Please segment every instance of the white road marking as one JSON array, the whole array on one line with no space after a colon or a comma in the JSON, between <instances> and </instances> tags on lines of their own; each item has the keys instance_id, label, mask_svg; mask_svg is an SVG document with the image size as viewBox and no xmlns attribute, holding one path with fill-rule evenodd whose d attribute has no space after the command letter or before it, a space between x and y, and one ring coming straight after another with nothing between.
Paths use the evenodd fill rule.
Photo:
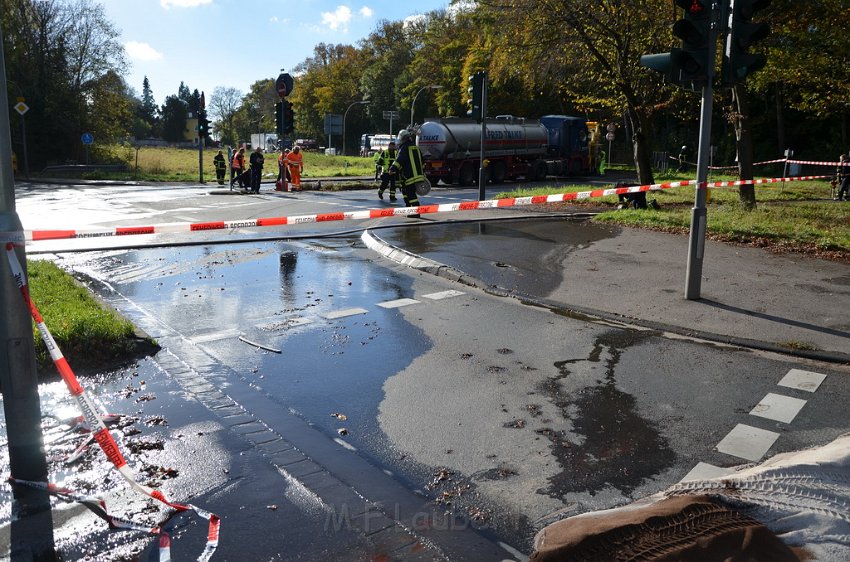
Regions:
<instances>
[{"instance_id":1,"label":"white road marking","mask_svg":"<svg viewBox=\"0 0 850 562\"><path fill-rule=\"evenodd\" d=\"M453 297L459 296L465 294L464 292L453 290L445 291L423 295L424 298L435 300L440 300Z\"/></svg>"},{"instance_id":2,"label":"white road marking","mask_svg":"<svg viewBox=\"0 0 850 562\"><path fill-rule=\"evenodd\" d=\"M717 451L754 462L759 461L775 442L781 434L742 424L737 424L716 447Z\"/></svg>"},{"instance_id":3,"label":"white road marking","mask_svg":"<svg viewBox=\"0 0 850 562\"><path fill-rule=\"evenodd\" d=\"M337 319L355 315L364 314L368 313L368 310L361 308L352 308L336 311L334 311L321 315L325 318L329 320Z\"/></svg>"},{"instance_id":4,"label":"white road marking","mask_svg":"<svg viewBox=\"0 0 850 562\"><path fill-rule=\"evenodd\" d=\"M710 463L699 462L687 475L679 481L682 482L700 480L706 480L729 475L734 473L735 469L719 467L709 464Z\"/></svg>"},{"instance_id":5,"label":"white road marking","mask_svg":"<svg viewBox=\"0 0 850 562\"><path fill-rule=\"evenodd\" d=\"M377 303L377 306L388 309L398 308L401 307L420 303L420 301L414 299L408 298L399 299Z\"/></svg>"},{"instance_id":6,"label":"white road marking","mask_svg":"<svg viewBox=\"0 0 850 562\"><path fill-rule=\"evenodd\" d=\"M797 369L792 369L779 381L778 385L805 391L810 392L815 392L826 377L826 375L814 372Z\"/></svg>"},{"instance_id":7,"label":"white road marking","mask_svg":"<svg viewBox=\"0 0 850 562\"><path fill-rule=\"evenodd\" d=\"M785 423L791 423L807 401L777 394L772 393L768 393L753 409L749 414Z\"/></svg>"}]
</instances>

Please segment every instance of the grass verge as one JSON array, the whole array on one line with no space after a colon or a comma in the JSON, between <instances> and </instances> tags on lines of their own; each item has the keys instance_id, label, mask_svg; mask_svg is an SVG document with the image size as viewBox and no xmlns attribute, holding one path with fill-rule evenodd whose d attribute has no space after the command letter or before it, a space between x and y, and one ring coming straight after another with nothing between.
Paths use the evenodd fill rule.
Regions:
<instances>
[{"instance_id":1,"label":"grass verge","mask_svg":"<svg viewBox=\"0 0 850 562\"><path fill-rule=\"evenodd\" d=\"M740 204L737 188L712 188L708 206L707 235L716 240L761 247L776 251L793 251L828 259L850 261L850 203L832 201L829 183L825 181L800 181L760 186L756 186L757 207L750 211ZM661 206L660 210L617 210L618 200L615 195L568 203L572 205L592 206L601 211L593 220L610 224L680 233L689 231L694 197L694 187L681 187L647 193L647 199L656 199ZM548 187L500 194L495 197L512 197L582 191L599 188L588 186L571 186L567 187Z\"/></svg>"},{"instance_id":2,"label":"grass verge","mask_svg":"<svg viewBox=\"0 0 850 562\"><path fill-rule=\"evenodd\" d=\"M64 355L75 370L81 371L105 368L128 360L141 354L154 352L158 347L152 340L141 338L137 335L133 324L103 304L71 276L53 263L45 260L28 260L27 264L30 290L32 298L44 318L46 324ZM33 326L37 363L40 375L53 374L52 360L37 328Z\"/></svg>"}]
</instances>

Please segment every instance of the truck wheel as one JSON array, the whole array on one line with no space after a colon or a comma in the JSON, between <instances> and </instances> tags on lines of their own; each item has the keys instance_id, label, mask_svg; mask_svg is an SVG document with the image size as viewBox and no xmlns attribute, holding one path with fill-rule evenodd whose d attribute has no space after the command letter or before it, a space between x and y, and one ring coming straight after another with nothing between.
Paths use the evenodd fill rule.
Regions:
<instances>
[{"instance_id":1,"label":"truck wheel","mask_svg":"<svg viewBox=\"0 0 850 562\"><path fill-rule=\"evenodd\" d=\"M505 181L506 171L506 167L504 162L498 161L493 163L490 167L490 179L491 183L496 184L500 184Z\"/></svg>"},{"instance_id":2,"label":"truck wheel","mask_svg":"<svg viewBox=\"0 0 850 562\"><path fill-rule=\"evenodd\" d=\"M533 171L534 181L544 180L547 176L548 172L548 167L545 161L541 160L537 160L533 165Z\"/></svg>"},{"instance_id":3,"label":"truck wheel","mask_svg":"<svg viewBox=\"0 0 850 562\"><path fill-rule=\"evenodd\" d=\"M437 186L438 182L439 182L440 178L439 176L426 176L429 182L432 186L432 187Z\"/></svg>"},{"instance_id":4,"label":"truck wheel","mask_svg":"<svg viewBox=\"0 0 850 562\"><path fill-rule=\"evenodd\" d=\"M475 177L473 166L469 163L464 163L461 168L458 181L461 186L468 186L473 184Z\"/></svg>"}]
</instances>

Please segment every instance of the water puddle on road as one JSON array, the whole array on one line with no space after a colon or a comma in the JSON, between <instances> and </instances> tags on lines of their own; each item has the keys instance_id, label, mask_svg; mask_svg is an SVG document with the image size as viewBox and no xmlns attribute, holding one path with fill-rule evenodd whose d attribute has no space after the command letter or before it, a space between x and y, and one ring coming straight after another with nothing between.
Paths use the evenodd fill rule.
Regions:
<instances>
[{"instance_id":1,"label":"water puddle on road","mask_svg":"<svg viewBox=\"0 0 850 562\"><path fill-rule=\"evenodd\" d=\"M562 412L565 418L573 423L569 432L546 428L537 432L551 441L551 451L564 470L549 480L549 485L540 492L561 499L565 494L587 492L595 494L608 487L614 487L627 496L646 479L653 477L674 463L675 455L655 424L640 415L635 397L617 389L616 370L625 349L638 344L652 336L646 332L619 330L605 332L598 337L588 357L561 361L554 363L560 374L542 383L539 388ZM594 365L601 364L605 372L600 380L595 380ZM570 390L565 390L565 383L572 385ZM577 376L581 377L580 381L569 380Z\"/></svg>"}]
</instances>

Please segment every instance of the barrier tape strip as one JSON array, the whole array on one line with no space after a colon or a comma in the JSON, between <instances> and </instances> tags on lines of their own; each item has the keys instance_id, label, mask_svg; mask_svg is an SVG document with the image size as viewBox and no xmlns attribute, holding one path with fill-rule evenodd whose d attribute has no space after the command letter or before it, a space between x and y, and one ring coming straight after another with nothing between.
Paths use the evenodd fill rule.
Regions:
<instances>
[{"instance_id":1,"label":"barrier tape strip","mask_svg":"<svg viewBox=\"0 0 850 562\"><path fill-rule=\"evenodd\" d=\"M850 165L850 164L846 163L826 161L812 161L796 160L785 158L771 160L758 162L755 162L751 165L755 166L779 163L831 166L835 166L837 167ZM736 165L730 165L728 166L708 166L708 168L713 170L736 169L740 166ZM677 162L681 161L677 157L670 155L668 158ZM696 167L696 163L685 160L685 163Z\"/></svg>"},{"instance_id":2,"label":"barrier tape strip","mask_svg":"<svg viewBox=\"0 0 850 562\"><path fill-rule=\"evenodd\" d=\"M111 229L28 230L23 232L23 238L28 241L42 241L46 240L92 238L148 234L177 233L259 227L266 227L349 220L363 220L386 217L499 208L581 200L599 197L660 190L686 186L697 186L699 189L823 179L833 176L798 176L800 177L708 182L700 184L695 180L690 180L638 186L602 189L557 194L430 205L414 207L371 209L365 210L238 220L195 223L166 223L158 225L116 227Z\"/></svg>"},{"instance_id":3,"label":"barrier tape strip","mask_svg":"<svg viewBox=\"0 0 850 562\"><path fill-rule=\"evenodd\" d=\"M13 243L9 242L5 245L8 260L12 274L53 361L68 389L80 408L85 421L91 429L93 437L114 467L124 478L135 491L158 501L179 512L192 511L209 522L206 546L197 560L207 562L217 549L220 527L220 520L218 516L191 504L183 504L171 501L160 491L139 483L126 462L116 442L104 422L105 416L85 392L52 336L35 304L31 298L25 273L18 259ZM48 483L24 481L10 477L10 482L35 487L43 487L50 493L67 496L74 493ZM106 521L121 522L120 518L112 517Z\"/></svg>"}]
</instances>

